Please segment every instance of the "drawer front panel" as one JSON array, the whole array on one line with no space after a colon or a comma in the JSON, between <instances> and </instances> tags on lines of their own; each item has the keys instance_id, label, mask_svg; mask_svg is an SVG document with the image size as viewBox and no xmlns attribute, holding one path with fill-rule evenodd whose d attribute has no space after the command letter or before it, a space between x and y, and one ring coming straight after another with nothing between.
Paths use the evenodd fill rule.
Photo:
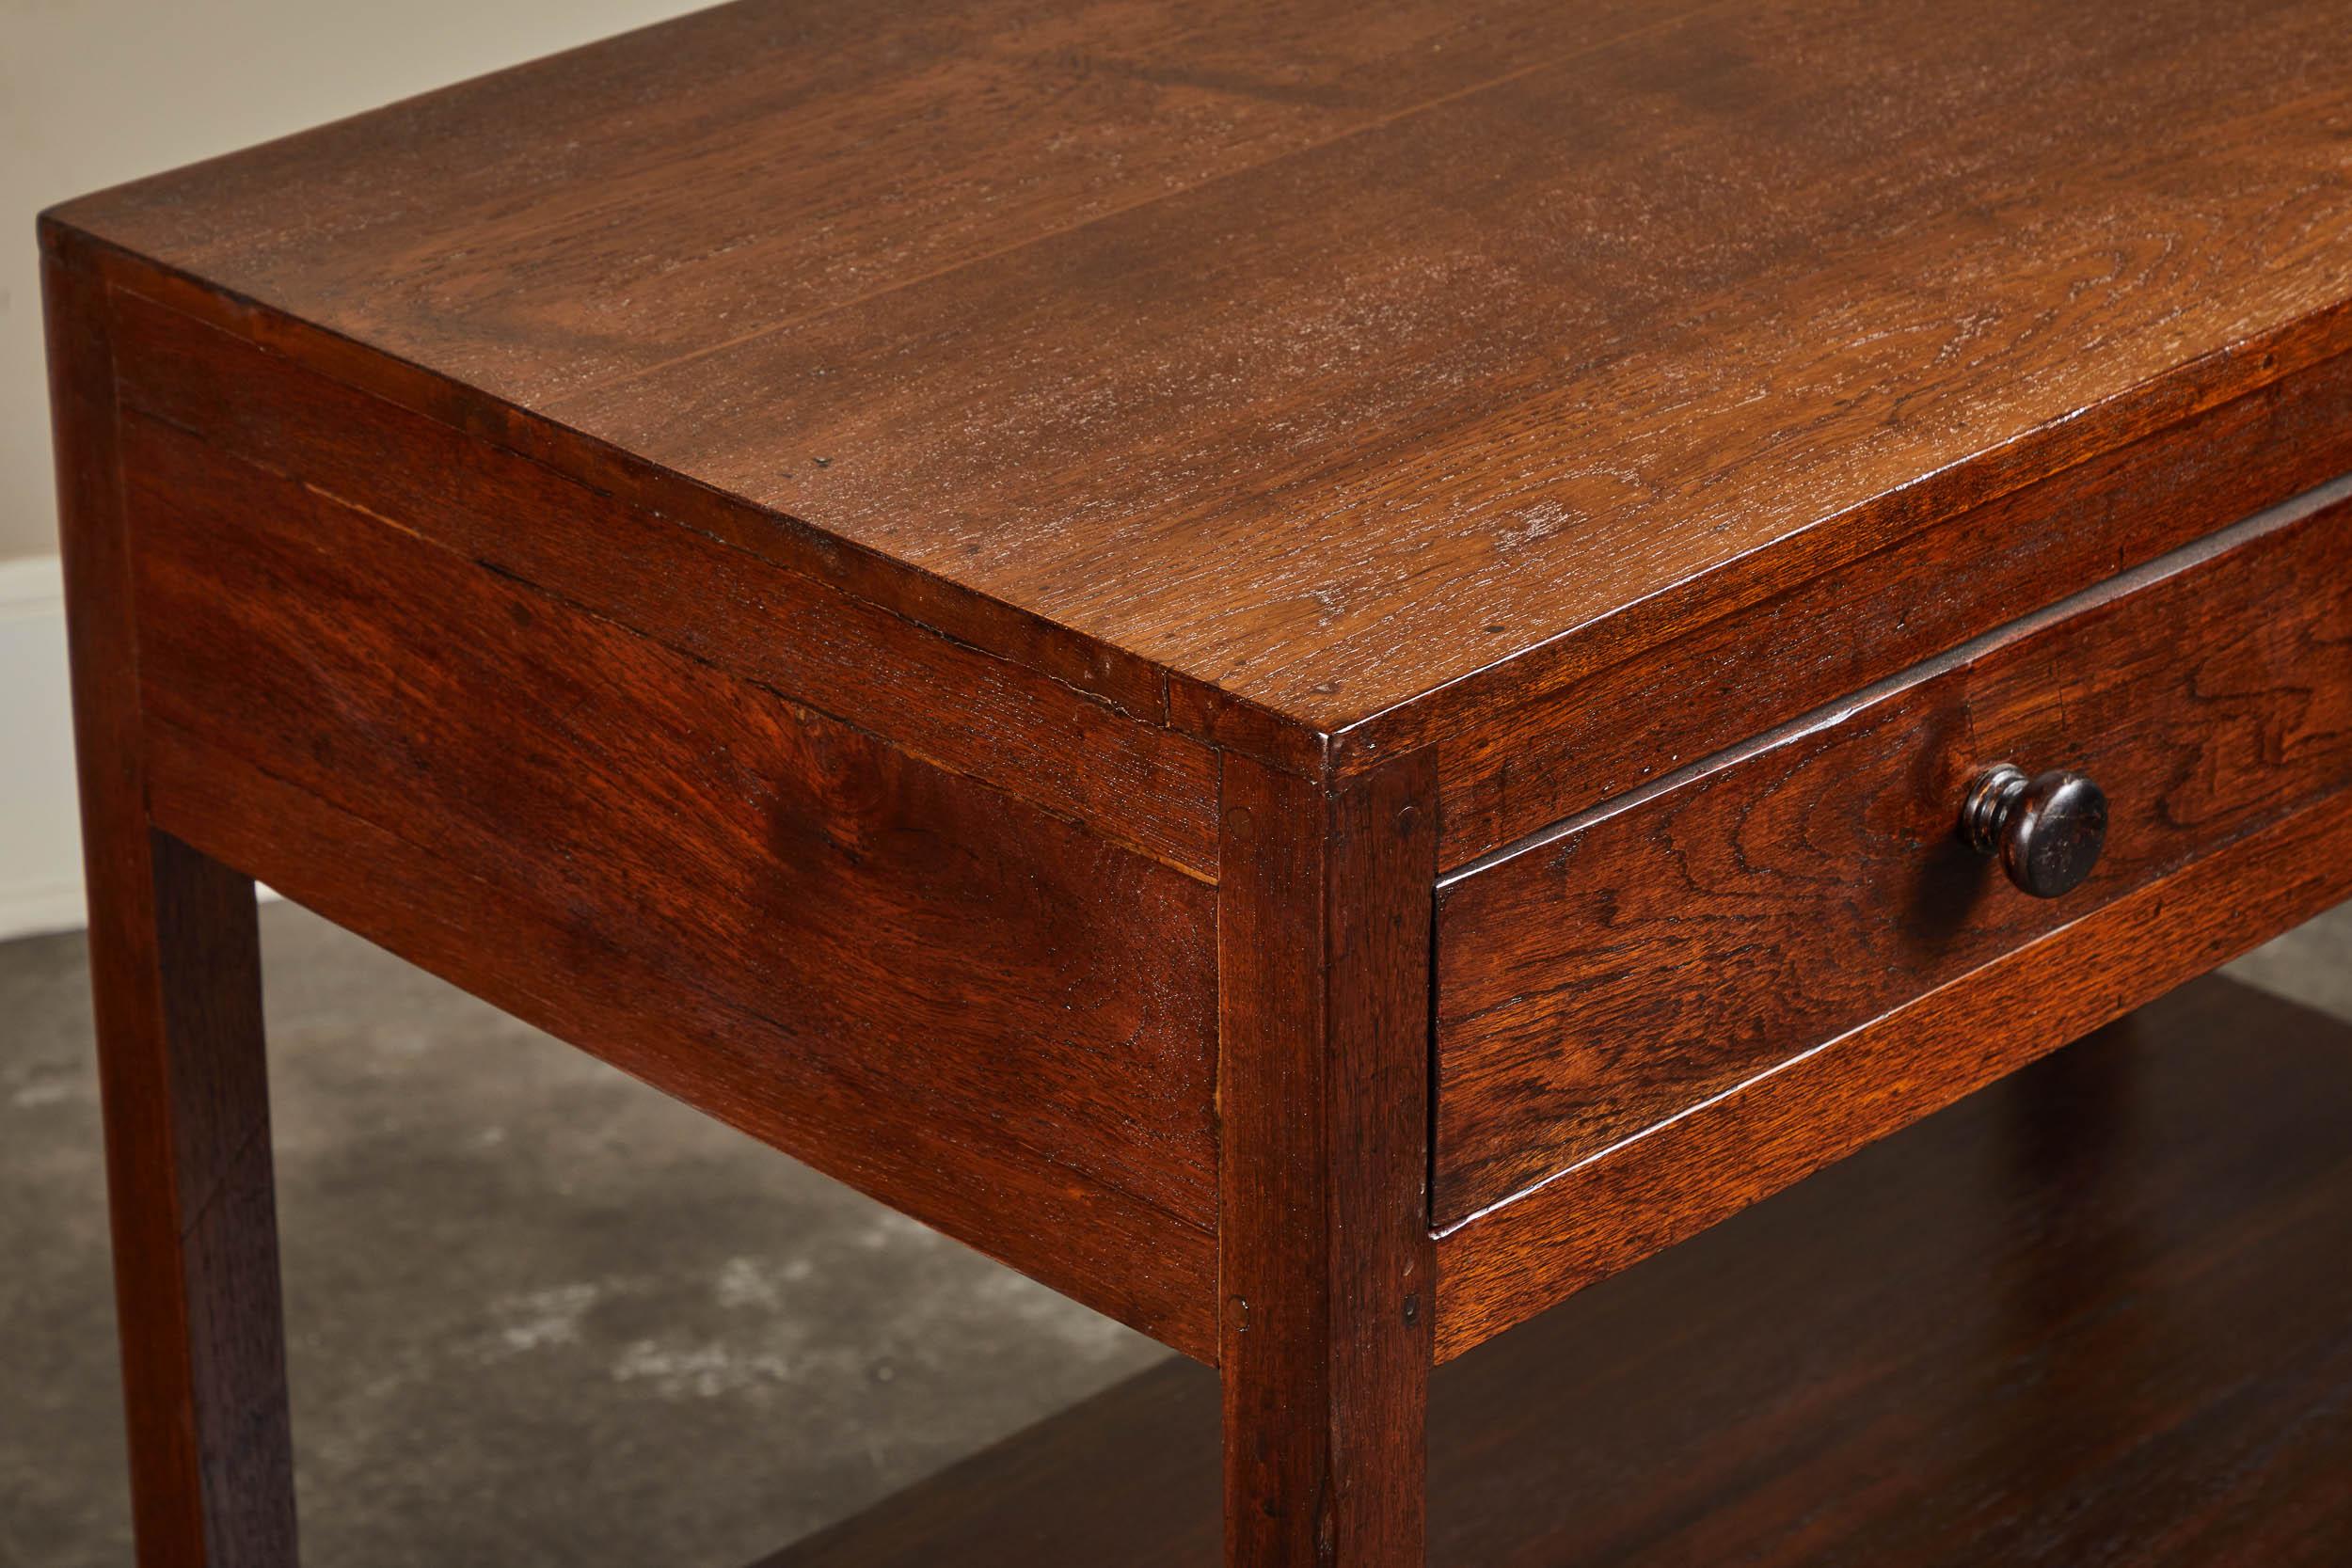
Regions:
<instances>
[{"instance_id":1,"label":"drawer front panel","mask_svg":"<svg viewBox=\"0 0 2352 1568\"><path fill-rule=\"evenodd\" d=\"M1751 743L1708 759L1447 879L1438 895L1437 1220L1450 1227L1725 1094L2352 780L2352 491L2340 483L2193 546ZM2058 899L2028 898L1959 840L1956 819L1970 779L1996 761L2084 772L2106 789L2112 815L2104 854L2089 881Z\"/></svg>"},{"instance_id":2,"label":"drawer front panel","mask_svg":"<svg viewBox=\"0 0 2352 1568\"><path fill-rule=\"evenodd\" d=\"M751 1116L733 1088L713 1107L816 1162L838 1125L893 1131L911 1164L1000 1186L1008 1170L1049 1187L1106 1187L1204 1235L1214 1217L1215 890L1150 859L509 578L155 421L132 416L123 436L142 620L141 673L149 714L444 865L574 939L578 954L610 950L707 1002L724 1023L698 1048L773 1102Z\"/></svg>"}]
</instances>

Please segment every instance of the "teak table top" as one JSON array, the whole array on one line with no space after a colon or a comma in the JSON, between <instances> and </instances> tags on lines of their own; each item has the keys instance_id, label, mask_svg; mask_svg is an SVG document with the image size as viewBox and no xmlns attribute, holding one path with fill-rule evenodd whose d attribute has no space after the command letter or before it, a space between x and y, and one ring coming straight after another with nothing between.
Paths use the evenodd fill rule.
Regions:
<instances>
[{"instance_id":1,"label":"teak table top","mask_svg":"<svg viewBox=\"0 0 2352 1568\"><path fill-rule=\"evenodd\" d=\"M1332 735L1399 707L1474 706L1512 670L1560 672L1588 644L1613 659L1732 601L1753 600L2344 346L2352 277L2352 84L2342 6L1807 0L1781 4L1406 5L971 2L868 8L749 2L691 16L74 204L62 215L86 232L425 372L422 394L572 473L683 479L773 514L739 542L856 581L861 594L998 652L1076 637L1057 657L1127 692L1161 678Z\"/></svg>"}]
</instances>

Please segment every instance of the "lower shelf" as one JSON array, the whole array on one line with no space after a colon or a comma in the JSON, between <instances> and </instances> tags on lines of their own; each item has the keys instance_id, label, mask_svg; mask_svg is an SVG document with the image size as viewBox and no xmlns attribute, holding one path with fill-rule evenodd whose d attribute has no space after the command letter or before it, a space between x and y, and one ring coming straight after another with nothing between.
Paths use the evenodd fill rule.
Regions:
<instances>
[{"instance_id":1,"label":"lower shelf","mask_svg":"<svg viewBox=\"0 0 2352 1568\"><path fill-rule=\"evenodd\" d=\"M2223 980L2204 980L1440 1369L1433 1391L1431 1562L1447 1565L1884 1564L2328 1564L2352 1562L2352 1028ZM771 1559L763 1568L1061 1565L1210 1568L1218 1561L1217 1397L1212 1372L1170 1361Z\"/></svg>"}]
</instances>

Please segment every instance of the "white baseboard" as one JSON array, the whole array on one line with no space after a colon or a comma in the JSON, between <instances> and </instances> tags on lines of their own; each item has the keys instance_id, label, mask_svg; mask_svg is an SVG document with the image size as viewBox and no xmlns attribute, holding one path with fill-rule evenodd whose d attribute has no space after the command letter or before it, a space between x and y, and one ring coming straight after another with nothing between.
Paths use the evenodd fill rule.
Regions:
<instances>
[{"instance_id":1,"label":"white baseboard","mask_svg":"<svg viewBox=\"0 0 2352 1568\"><path fill-rule=\"evenodd\" d=\"M56 556L0 560L0 939L82 926L85 910L68 691L61 568Z\"/></svg>"}]
</instances>

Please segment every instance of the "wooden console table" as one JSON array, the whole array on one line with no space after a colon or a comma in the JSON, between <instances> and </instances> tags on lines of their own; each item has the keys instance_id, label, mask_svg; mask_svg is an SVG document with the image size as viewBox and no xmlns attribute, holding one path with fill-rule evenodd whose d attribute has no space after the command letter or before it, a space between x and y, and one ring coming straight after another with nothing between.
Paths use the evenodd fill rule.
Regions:
<instances>
[{"instance_id":1,"label":"wooden console table","mask_svg":"<svg viewBox=\"0 0 2352 1568\"><path fill-rule=\"evenodd\" d=\"M294 1538L250 879L1216 1370L1226 1562L1366 1568L1616 1553L1427 1447L1434 1369L2352 894L2352 16L2342 4L753 4L719 8L69 205L42 221L136 1520L145 1563L291 1563ZM1067 1531L1071 1561L1140 1561L1170 1542L1143 1448L1160 1382L1074 1441L1004 1460L984 1509L913 1504L821 1545L825 1561L952 1561L1123 1495L1130 1546ZM1438 1393L1439 1442L1508 1447L1523 1401L1636 1386L1561 1372L1521 1335L1512 1374ZM2215 1125L2273 1139L2296 1074L2270 1072ZM1430 1476L1487 1531L1430 1533ZM2064 1260L1990 1237L2024 1274ZM2164 1092L2219 1095L2210 1060Z\"/></svg>"}]
</instances>

